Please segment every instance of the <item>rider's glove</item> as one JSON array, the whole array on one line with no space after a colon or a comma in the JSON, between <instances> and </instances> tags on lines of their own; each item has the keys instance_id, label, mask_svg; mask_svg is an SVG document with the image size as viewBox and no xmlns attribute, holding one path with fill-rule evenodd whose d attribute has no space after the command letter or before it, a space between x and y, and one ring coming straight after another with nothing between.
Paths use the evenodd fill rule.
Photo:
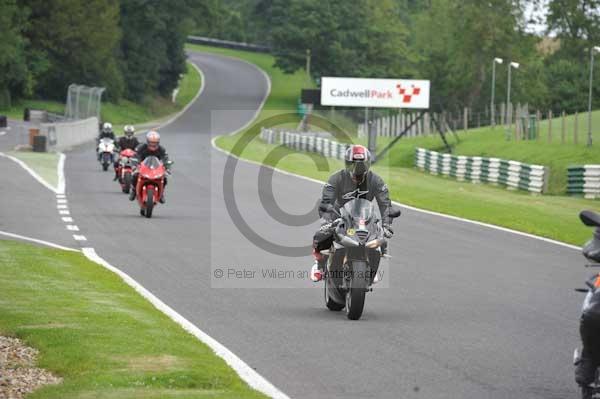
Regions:
<instances>
[{"instance_id":1,"label":"rider's glove","mask_svg":"<svg viewBox=\"0 0 600 399\"><path fill-rule=\"evenodd\" d=\"M383 228L383 233L385 238L388 239L392 238L394 234L394 232L392 228L388 225L384 225Z\"/></svg>"},{"instance_id":2,"label":"rider's glove","mask_svg":"<svg viewBox=\"0 0 600 399\"><path fill-rule=\"evenodd\" d=\"M324 233L328 233L332 231L333 227L333 222L327 222L320 227L319 231Z\"/></svg>"}]
</instances>

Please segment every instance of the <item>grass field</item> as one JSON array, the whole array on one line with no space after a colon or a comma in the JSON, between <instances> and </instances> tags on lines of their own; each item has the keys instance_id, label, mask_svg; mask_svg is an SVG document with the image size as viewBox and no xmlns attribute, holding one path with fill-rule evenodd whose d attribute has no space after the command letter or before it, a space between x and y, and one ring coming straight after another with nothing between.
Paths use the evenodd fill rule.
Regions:
<instances>
[{"instance_id":1,"label":"grass field","mask_svg":"<svg viewBox=\"0 0 600 399\"><path fill-rule=\"evenodd\" d=\"M46 153L39 153L27 151L11 151L9 154L21 160L34 169L37 174L53 187L58 187L58 179L57 166L59 158L59 154L54 152Z\"/></svg>"},{"instance_id":2,"label":"grass field","mask_svg":"<svg viewBox=\"0 0 600 399\"><path fill-rule=\"evenodd\" d=\"M101 117L103 121L108 121L119 128L126 124L138 124L150 122L167 116L180 110L195 96L201 85L201 77L197 70L188 62L187 70L180 82L180 91L174 103L167 99L157 97L150 99L143 104L139 104L126 100L122 100L117 103L103 102L101 109ZM6 114L9 118L16 119L22 119L24 108L41 109L60 114L64 114L65 103L53 101L29 100L24 100L7 110L0 110L0 114Z\"/></svg>"},{"instance_id":3,"label":"grass field","mask_svg":"<svg viewBox=\"0 0 600 399\"><path fill-rule=\"evenodd\" d=\"M415 170L412 166L415 147L441 148L441 141L437 136L413 139L401 140L401 144L395 148L387 159L383 159L375 168L388 182L393 199L404 204L510 228L578 245L582 245L591 235L590 231L578 222L579 210L597 208L597 202L580 198L553 195L536 196L489 185L456 182L448 178L428 175ZM263 163L267 155L273 151L281 151L284 156L276 166L281 169L324 181L332 171L342 167L340 161L326 160L313 154L297 153L287 149L266 144L256 137L258 131L252 127L233 136L222 136L217 139L217 146L244 158ZM274 97L267 101L286 106L288 112L295 110L297 97L304 81L301 77L282 79L281 71L273 70L273 58L268 55L210 48L202 46L188 46L192 49L224 54L255 62L269 74L275 73L272 80ZM484 130L458 134L461 140L457 147L475 145L478 137L487 134ZM501 141L497 148L512 146L532 145L536 143L514 143ZM315 160L325 161L329 165L326 171L317 171ZM258 126L270 115L266 111L260 114L254 126ZM568 151L562 158L557 154L556 159L566 163L570 156ZM245 143L241 151L234 148L241 142ZM528 154L523 161L536 162ZM499 130L493 134L503 135L503 131ZM588 153L585 148L575 150ZM386 140L381 140L379 145L383 146ZM583 157L575 160L587 159Z\"/></svg>"},{"instance_id":4,"label":"grass field","mask_svg":"<svg viewBox=\"0 0 600 399\"><path fill-rule=\"evenodd\" d=\"M193 337L156 309L114 274L89 261L80 253L40 248L25 244L0 240L0 334L21 338L27 344L40 350L39 366L65 379L62 384L43 388L27 397L32 399L51 398L258 398L263 396L251 389L209 348Z\"/></svg>"},{"instance_id":5,"label":"grass field","mask_svg":"<svg viewBox=\"0 0 600 399\"><path fill-rule=\"evenodd\" d=\"M563 121L559 118L552 119L552 141L548 141L548 120L540 123L540 140L522 141L507 140L504 127L499 126L494 129L489 127L457 132L459 142L453 135L448 135L448 139L453 148L453 153L459 155L496 157L543 165L550 167L549 194L564 194L566 190L568 165L600 164L600 111L593 112L594 140L595 144L592 148L585 146L587 126L584 122L584 115L579 115L579 136L578 144L573 143L573 134L574 116L569 116L565 118L566 131L570 132L565 137L565 144L562 143L559 127ZM405 167L411 167L414 162L414 152L416 147L422 147L435 150L446 151L440 136L405 138L400 140L389 154L389 163L394 166ZM380 137L378 141L378 149L382 147L389 142L389 138Z\"/></svg>"}]
</instances>

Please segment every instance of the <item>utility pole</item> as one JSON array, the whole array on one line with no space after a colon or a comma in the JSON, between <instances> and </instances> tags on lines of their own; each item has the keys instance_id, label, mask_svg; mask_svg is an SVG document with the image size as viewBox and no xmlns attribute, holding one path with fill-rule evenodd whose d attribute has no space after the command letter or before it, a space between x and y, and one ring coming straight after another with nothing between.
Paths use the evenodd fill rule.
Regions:
<instances>
[{"instance_id":1,"label":"utility pole","mask_svg":"<svg viewBox=\"0 0 600 399\"><path fill-rule=\"evenodd\" d=\"M311 75L310 71L311 65L311 51L312 50L308 49L306 51L306 67L307 81L310 82L311 80Z\"/></svg>"},{"instance_id":2,"label":"utility pole","mask_svg":"<svg viewBox=\"0 0 600 399\"><path fill-rule=\"evenodd\" d=\"M594 51L600 51L600 47L597 46L590 49L590 64L589 85L588 108L588 133L587 146L591 147L593 142L592 137L592 97L593 81L594 59Z\"/></svg>"},{"instance_id":3,"label":"utility pole","mask_svg":"<svg viewBox=\"0 0 600 399\"><path fill-rule=\"evenodd\" d=\"M492 82L491 103L490 111L491 119L491 126L495 128L495 83L496 67L496 63L501 64L503 63L503 59L499 58L494 58L493 62L492 77Z\"/></svg>"},{"instance_id":4,"label":"utility pole","mask_svg":"<svg viewBox=\"0 0 600 399\"><path fill-rule=\"evenodd\" d=\"M510 62L508 66L508 78L507 93L506 116L506 121L507 138L510 131L510 126L512 122L512 115L511 111L512 109L510 101L511 87L511 68L519 69L519 63L515 62Z\"/></svg>"}]
</instances>

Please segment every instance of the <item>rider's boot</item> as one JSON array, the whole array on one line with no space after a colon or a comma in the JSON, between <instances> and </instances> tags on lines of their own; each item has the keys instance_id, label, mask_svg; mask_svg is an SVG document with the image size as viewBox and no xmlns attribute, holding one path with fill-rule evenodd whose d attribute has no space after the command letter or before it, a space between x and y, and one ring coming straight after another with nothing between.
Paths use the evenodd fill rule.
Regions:
<instances>
[{"instance_id":1,"label":"rider's boot","mask_svg":"<svg viewBox=\"0 0 600 399\"><path fill-rule=\"evenodd\" d=\"M164 189L162 193L161 194L161 198L160 196L159 201L161 204L165 204L165 196Z\"/></svg>"},{"instance_id":2,"label":"rider's boot","mask_svg":"<svg viewBox=\"0 0 600 399\"><path fill-rule=\"evenodd\" d=\"M134 201L136 197L136 190L135 186L132 186L130 190L129 196L129 200L132 201Z\"/></svg>"}]
</instances>

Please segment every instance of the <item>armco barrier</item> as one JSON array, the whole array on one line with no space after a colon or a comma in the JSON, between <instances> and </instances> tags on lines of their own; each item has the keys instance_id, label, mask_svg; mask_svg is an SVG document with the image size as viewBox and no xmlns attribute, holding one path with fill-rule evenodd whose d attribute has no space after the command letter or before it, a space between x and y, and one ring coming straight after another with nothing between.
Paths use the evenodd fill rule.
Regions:
<instances>
[{"instance_id":1,"label":"armco barrier","mask_svg":"<svg viewBox=\"0 0 600 399\"><path fill-rule=\"evenodd\" d=\"M435 174L450 176L462 181L491 183L505 186L511 189L525 190L534 193L541 193L546 190L547 176L547 167L536 165L530 165L519 162L494 158L459 156L440 153L417 147L415 155L415 164L417 168Z\"/></svg>"},{"instance_id":2,"label":"armco barrier","mask_svg":"<svg viewBox=\"0 0 600 399\"><path fill-rule=\"evenodd\" d=\"M261 139L270 144L280 144L289 147L298 151L303 151L319 153L324 156L343 160L348 144L342 143L323 137L317 136L322 133L300 133L280 130L261 128Z\"/></svg>"},{"instance_id":3,"label":"armco barrier","mask_svg":"<svg viewBox=\"0 0 600 399\"><path fill-rule=\"evenodd\" d=\"M600 165L583 165L581 166L573 166L568 168L568 178L567 193L573 195L584 195L585 198L595 199L600 197Z\"/></svg>"},{"instance_id":4,"label":"armco barrier","mask_svg":"<svg viewBox=\"0 0 600 399\"><path fill-rule=\"evenodd\" d=\"M71 147L79 145L94 139L98 134L98 120L95 116L87 119L74 121L55 123L42 123L40 126L40 134L47 136L47 140L48 148L61 151Z\"/></svg>"}]
</instances>

